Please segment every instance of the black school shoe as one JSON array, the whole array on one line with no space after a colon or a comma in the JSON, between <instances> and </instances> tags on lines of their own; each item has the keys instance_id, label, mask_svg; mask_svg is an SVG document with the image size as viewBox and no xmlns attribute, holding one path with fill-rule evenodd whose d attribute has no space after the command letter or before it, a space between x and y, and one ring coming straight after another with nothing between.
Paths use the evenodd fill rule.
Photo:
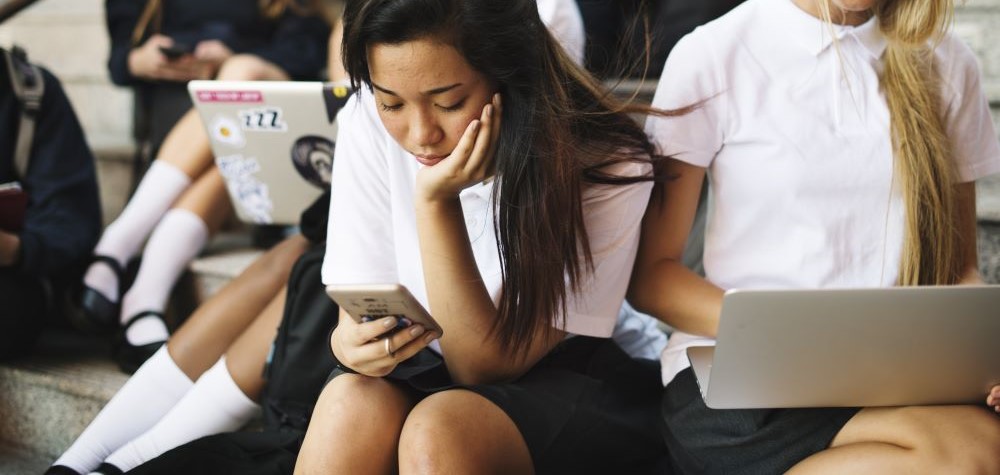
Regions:
<instances>
[{"instance_id":1,"label":"black school shoe","mask_svg":"<svg viewBox=\"0 0 1000 475\"><path fill-rule=\"evenodd\" d=\"M128 341L126 333L131 326L138 321L146 317L154 317L164 320L164 316L162 312L152 311L144 311L130 317L118 332L112 346L112 358L119 366L122 371L128 374L132 374L163 345L166 341L160 341L139 345L135 345Z\"/></svg>"},{"instance_id":2,"label":"black school shoe","mask_svg":"<svg viewBox=\"0 0 1000 475\"><path fill-rule=\"evenodd\" d=\"M114 258L102 255L94 255L88 268L95 263L101 263L107 265L113 272L117 280L118 293L117 300L113 302L96 290L81 283L76 302L79 308L70 313L70 321L74 326L83 331L96 334L111 334L118 326L122 297L131 285L138 270L138 259L130 260L124 269Z\"/></svg>"},{"instance_id":3,"label":"black school shoe","mask_svg":"<svg viewBox=\"0 0 1000 475\"><path fill-rule=\"evenodd\" d=\"M56 465L48 468L44 473L44 475L81 475L81 474L70 468L60 465Z\"/></svg>"},{"instance_id":4,"label":"black school shoe","mask_svg":"<svg viewBox=\"0 0 1000 475\"><path fill-rule=\"evenodd\" d=\"M94 472L104 475L123 475L124 472L122 470L115 466L105 462L100 465Z\"/></svg>"}]
</instances>

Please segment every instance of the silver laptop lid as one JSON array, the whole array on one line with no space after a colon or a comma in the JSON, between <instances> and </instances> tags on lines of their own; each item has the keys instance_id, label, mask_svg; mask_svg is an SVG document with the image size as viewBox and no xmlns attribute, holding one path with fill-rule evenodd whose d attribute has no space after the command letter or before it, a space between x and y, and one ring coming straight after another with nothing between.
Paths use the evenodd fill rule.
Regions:
<instances>
[{"instance_id":1,"label":"silver laptop lid","mask_svg":"<svg viewBox=\"0 0 1000 475\"><path fill-rule=\"evenodd\" d=\"M298 224L301 212L319 196L328 184L336 137L335 114L347 99L346 90L338 91L319 82L277 81L191 81L188 85L189 92L208 134L215 160L225 180L228 191L239 218L245 222L257 224Z\"/></svg>"},{"instance_id":2,"label":"silver laptop lid","mask_svg":"<svg viewBox=\"0 0 1000 475\"><path fill-rule=\"evenodd\" d=\"M1000 357L997 352L997 341L1000 334L1000 286L959 286L848 290L734 291L725 294L718 338L710 374L707 403L712 408L873 406L982 403L990 386L1000 382Z\"/></svg>"}]
</instances>

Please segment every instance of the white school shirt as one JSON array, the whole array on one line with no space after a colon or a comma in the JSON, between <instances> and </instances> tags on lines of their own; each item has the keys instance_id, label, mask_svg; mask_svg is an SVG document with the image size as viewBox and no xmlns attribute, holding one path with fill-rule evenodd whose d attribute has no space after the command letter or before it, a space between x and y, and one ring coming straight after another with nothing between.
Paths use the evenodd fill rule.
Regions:
<instances>
[{"instance_id":1,"label":"white school shirt","mask_svg":"<svg viewBox=\"0 0 1000 475\"><path fill-rule=\"evenodd\" d=\"M682 117L649 119L647 128L662 150L680 160L708 169L711 187L704 255L706 279L723 289L886 287L895 285L900 260L905 220L899 178L893 176L889 113L877 79L886 42L873 19L858 27L830 26L800 9L789 0L749 0L728 14L695 30L676 45L668 59L652 105L659 108L677 108L706 100L700 108ZM1000 171L1000 149L982 89L977 62L970 49L949 32L935 49L935 59L943 80L941 86L945 127L950 138L960 182L967 182ZM664 385L689 364L685 352L688 346L714 344L713 340L675 331L661 358ZM833 45L831 30L839 45Z\"/></svg>"},{"instance_id":2,"label":"white school shirt","mask_svg":"<svg viewBox=\"0 0 1000 475\"><path fill-rule=\"evenodd\" d=\"M421 165L390 136L377 116L375 98L363 87L348 102L338 116L338 133L332 177L331 200L326 253L322 269L324 284L402 283L429 309L420 253L414 208L416 175ZM571 334L611 338L617 323L637 250L640 225L652 184L645 182L626 186L591 186L584 191L583 209L595 270L583 281L580 292L568 294L565 321L558 316L555 326ZM461 191L460 198L465 222L477 267L491 296L496 304L501 288L501 268L493 222L491 181L488 185L478 184ZM613 171L620 175L643 175L648 173L648 165L624 163ZM620 330L636 329L619 325Z\"/></svg>"},{"instance_id":3,"label":"white school shirt","mask_svg":"<svg viewBox=\"0 0 1000 475\"><path fill-rule=\"evenodd\" d=\"M575 0L537 0L537 6L541 20L573 60L579 65L583 66L585 43L586 39L584 26L581 14Z\"/></svg>"}]
</instances>

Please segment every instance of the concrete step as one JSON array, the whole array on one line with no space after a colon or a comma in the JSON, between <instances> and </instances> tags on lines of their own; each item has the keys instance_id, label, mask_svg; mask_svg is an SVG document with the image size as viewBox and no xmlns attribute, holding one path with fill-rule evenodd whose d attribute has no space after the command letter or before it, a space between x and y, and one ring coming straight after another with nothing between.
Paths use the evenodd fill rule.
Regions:
<instances>
[{"instance_id":1,"label":"concrete step","mask_svg":"<svg viewBox=\"0 0 1000 475\"><path fill-rule=\"evenodd\" d=\"M0 366L0 413L5 415L0 421L0 442L20 451L36 455L51 463L72 442L127 379L110 360L110 339L98 337L87 337L74 333L53 330L44 335L32 356Z\"/></svg>"},{"instance_id":2,"label":"concrete step","mask_svg":"<svg viewBox=\"0 0 1000 475\"><path fill-rule=\"evenodd\" d=\"M39 473L65 450L127 379L110 359L111 338L86 336L67 329L53 329L44 335L35 351L30 357L0 365L0 474ZM184 304L172 303L172 309L195 307L200 300L207 299L254 261L263 251L249 247L250 238L247 232L225 233L214 238L202 256L190 265L191 278L188 284L196 289L184 298L195 300Z\"/></svg>"},{"instance_id":3,"label":"concrete step","mask_svg":"<svg viewBox=\"0 0 1000 475\"><path fill-rule=\"evenodd\" d=\"M7 475L37 475L43 472L49 465L50 459L33 452L18 448L0 444L0 473Z\"/></svg>"}]
</instances>

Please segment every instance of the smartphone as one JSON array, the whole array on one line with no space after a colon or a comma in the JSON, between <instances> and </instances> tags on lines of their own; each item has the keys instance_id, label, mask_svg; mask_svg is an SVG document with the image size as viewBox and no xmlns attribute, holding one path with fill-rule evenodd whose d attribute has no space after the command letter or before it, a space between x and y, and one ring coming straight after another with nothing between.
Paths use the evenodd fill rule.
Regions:
<instances>
[{"instance_id":1,"label":"smartphone","mask_svg":"<svg viewBox=\"0 0 1000 475\"><path fill-rule=\"evenodd\" d=\"M185 55L193 53L194 48L190 45L182 43L176 43L170 46L160 46L159 49L168 59L175 60Z\"/></svg>"},{"instance_id":2,"label":"smartphone","mask_svg":"<svg viewBox=\"0 0 1000 475\"><path fill-rule=\"evenodd\" d=\"M391 284L350 284L346 285L336 284L326 286L327 294L358 323L370 321L389 316L397 317L400 327L405 327L411 324L420 324L428 331L434 331L439 335L443 335L443 330L414 296L402 284L395 283Z\"/></svg>"}]
</instances>

